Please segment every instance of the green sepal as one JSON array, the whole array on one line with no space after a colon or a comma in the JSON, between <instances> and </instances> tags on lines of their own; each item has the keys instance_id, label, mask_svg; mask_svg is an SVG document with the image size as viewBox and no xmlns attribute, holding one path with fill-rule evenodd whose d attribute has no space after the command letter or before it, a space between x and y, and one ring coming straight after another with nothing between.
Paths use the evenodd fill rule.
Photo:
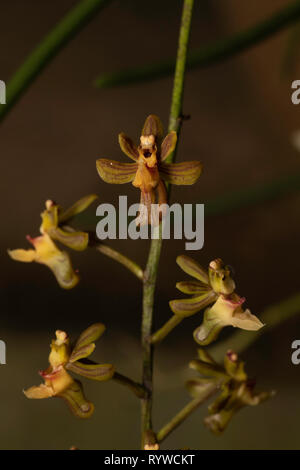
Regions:
<instances>
[{"instance_id":1,"label":"green sepal","mask_svg":"<svg viewBox=\"0 0 300 470\"><path fill-rule=\"evenodd\" d=\"M120 133L118 137L121 150L130 158L135 161L137 161L139 156L139 153L137 148L133 142L128 136L123 133Z\"/></svg>"},{"instance_id":2,"label":"green sepal","mask_svg":"<svg viewBox=\"0 0 300 470\"><path fill-rule=\"evenodd\" d=\"M152 135L155 137L157 141L160 141L163 135L163 128L162 123L159 117L155 115L149 115L146 119L141 134L143 136L147 136Z\"/></svg>"},{"instance_id":3,"label":"green sepal","mask_svg":"<svg viewBox=\"0 0 300 470\"><path fill-rule=\"evenodd\" d=\"M195 378L186 382L186 386L189 393L193 398L203 398L203 401L208 398L214 393L218 390L219 385L219 381L216 379L209 379Z\"/></svg>"},{"instance_id":4,"label":"green sepal","mask_svg":"<svg viewBox=\"0 0 300 470\"><path fill-rule=\"evenodd\" d=\"M88 208L97 198L98 200L98 196L94 194L90 194L90 195L85 196L76 202L69 208L59 213L58 219L59 223L64 223L75 217L78 214L82 212Z\"/></svg>"},{"instance_id":5,"label":"green sepal","mask_svg":"<svg viewBox=\"0 0 300 470\"><path fill-rule=\"evenodd\" d=\"M191 316L203 309L212 303L216 300L216 294L211 290L201 295L190 298L184 299L179 299L173 300L169 302L170 307L174 314L178 315L182 317L186 317Z\"/></svg>"},{"instance_id":6,"label":"green sepal","mask_svg":"<svg viewBox=\"0 0 300 470\"><path fill-rule=\"evenodd\" d=\"M172 154L176 147L177 139L177 135L175 131L172 131L165 137L161 145L161 156L160 154L161 162L165 160Z\"/></svg>"},{"instance_id":7,"label":"green sepal","mask_svg":"<svg viewBox=\"0 0 300 470\"><path fill-rule=\"evenodd\" d=\"M211 364L217 364L216 362L208 352L206 349L202 348L198 348L198 352L197 350L198 355L198 359L203 362L205 362Z\"/></svg>"},{"instance_id":8,"label":"green sepal","mask_svg":"<svg viewBox=\"0 0 300 470\"><path fill-rule=\"evenodd\" d=\"M114 184L123 184L131 182L134 180L138 167L137 163L125 163L107 159L101 158L96 161L96 165L99 176L107 183Z\"/></svg>"},{"instance_id":9,"label":"green sepal","mask_svg":"<svg viewBox=\"0 0 300 470\"><path fill-rule=\"evenodd\" d=\"M52 239L56 240L68 247L74 250L78 251L82 251L86 249L89 241L89 237L88 233L77 231L72 231L68 232L58 227L57 228L53 228L48 231L48 233Z\"/></svg>"},{"instance_id":10,"label":"green sepal","mask_svg":"<svg viewBox=\"0 0 300 470\"><path fill-rule=\"evenodd\" d=\"M196 281L181 281L176 283L176 288L180 291L185 294L192 295L198 295L206 293L212 290L208 285L204 285L202 282Z\"/></svg>"},{"instance_id":11,"label":"green sepal","mask_svg":"<svg viewBox=\"0 0 300 470\"><path fill-rule=\"evenodd\" d=\"M114 374L115 370L112 364L103 364L85 363L78 361L74 361L76 362L71 362L67 363L66 368L71 371L86 378L93 380L100 381L106 381L112 378Z\"/></svg>"},{"instance_id":12,"label":"green sepal","mask_svg":"<svg viewBox=\"0 0 300 470\"><path fill-rule=\"evenodd\" d=\"M181 255L176 258L176 261L182 270L191 276L197 279L205 284L209 285L209 278L207 273L205 269L201 267L202 266L191 258L185 255Z\"/></svg>"},{"instance_id":13,"label":"green sepal","mask_svg":"<svg viewBox=\"0 0 300 470\"><path fill-rule=\"evenodd\" d=\"M162 162L159 166L159 172L162 179L167 182L174 185L191 185L195 183L198 179L201 174L202 170L202 164L198 161L187 161L189 162L171 163L166 163Z\"/></svg>"},{"instance_id":14,"label":"green sepal","mask_svg":"<svg viewBox=\"0 0 300 470\"><path fill-rule=\"evenodd\" d=\"M73 350L69 359L69 363L70 361L71 363L87 357L91 355L95 348L96 347L94 343L90 343L90 344L85 345L80 348L77 348Z\"/></svg>"},{"instance_id":15,"label":"green sepal","mask_svg":"<svg viewBox=\"0 0 300 470\"><path fill-rule=\"evenodd\" d=\"M95 323L82 332L77 341L73 350L73 353L79 349L83 348L82 347L94 342L103 334L106 328L104 324L100 323Z\"/></svg>"},{"instance_id":16,"label":"green sepal","mask_svg":"<svg viewBox=\"0 0 300 470\"><path fill-rule=\"evenodd\" d=\"M199 327L194 330L193 335L194 339L199 345L204 346L208 345L217 339L218 335L225 325L218 317L210 313L211 309L210 308L205 310L203 321Z\"/></svg>"},{"instance_id":17,"label":"green sepal","mask_svg":"<svg viewBox=\"0 0 300 470\"><path fill-rule=\"evenodd\" d=\"M58 395L65 400L69 407L72 413L77 417L83 419L89 418L93 414L94 410L94 406L91 402L87 401L84 395L82 385L80 381L75 380L71 386L63 392Z\"/></svg>"},{"instance_id":18,"label":"green sepal","mask_svg":"<svg viewBox=\"0 0 300 470\"><path fill-rule=\"evenodd\" d=\"M215 363L210 363L202 361L199 359L195 359L190 362L189 365L190 368L195 370L205 377L211 377L221 379L226 379L227 375L222 367Z\"/></svg>"}]
</instances>

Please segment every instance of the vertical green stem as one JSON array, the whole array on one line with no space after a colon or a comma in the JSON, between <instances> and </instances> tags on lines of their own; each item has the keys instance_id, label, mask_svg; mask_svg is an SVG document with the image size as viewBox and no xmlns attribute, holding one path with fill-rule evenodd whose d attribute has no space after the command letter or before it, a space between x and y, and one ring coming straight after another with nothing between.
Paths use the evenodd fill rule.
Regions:
<instances>
[{"instance_id":1,"label":"vertical green stem","mask_svg":"<svg viewBox=\"0 0 300 470\"><path fill-rule=\"evenodd\" d=\"M143 299L142 330L143 366L143 376L142 383L147 392L146 398L142 399L142 449L144 448L147 431L152 430L152 399L153 383L152 379L153 371L153 348L149 340L151 336L152 330L154 299L155 289L162 245L161 226L156 229L158 237L152 237L144 278ZM180 31L174 82L169 123L169 131L180 132L181 123L182 105L186 64L186 59L190 33L192 15L194 0L184 0ZM169 161L174 160L175 151Z\"/></svg>"}]
</instances>

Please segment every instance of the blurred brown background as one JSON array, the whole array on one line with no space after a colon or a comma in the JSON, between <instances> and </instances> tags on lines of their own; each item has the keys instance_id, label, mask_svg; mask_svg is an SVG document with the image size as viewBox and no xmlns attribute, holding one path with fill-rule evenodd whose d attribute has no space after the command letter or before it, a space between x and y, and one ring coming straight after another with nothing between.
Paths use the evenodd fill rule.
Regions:
<instances>
[{"instance_id":1,"label":"blurred brown background","mask_svg":"<svg viewBox=\"0 0 300 470\"><path fill-rule=\"evenodd\" d=\"M14 263L6 254L6 248L28 247L25 234L37 235L44 201L50 197L66 207L85 194L96 192L102 202L116 203L119 194L128 194L130 202L137 202L140 194L129 185L118 187L104 184L96 173L95 160L101 156L126 161L118 146L117 136L120 130L137 139L145 117L152 112L158 114L167 126L173 78L107 90L96 90L92 82L98 74L175 56L182 1L169 0L148 2L125 0L113 2L61 52L37 80L0 126L1 153L1 319L0 338L7 342L7 364L0 369L0 448L5 449L67 448L73 444L82 449L135 448L139 445L139 403L128 391L113 383L97 384L85 383L88 397L96 402L96 413L89 422L76 421L60 400L29 401L22 394L22 389L39 382L38 370L46 367L50 339L57 328L65 329L75 335L94 321L104 321L108 331L98 344L95 359L104 362L114 362L119 371L138 379L140 375L139 343L141 293L138 281L117 264L92 251L71 255L81 274L81 282L73 291L60 290L51 272L41 265ZM203 70L195 70L187 74L184 110L192 118L184 124L177 160L201 159L205 171L195 186L174 188L171 200L203 203L226 192L264 182L300 170L300 154L291 144L291 134L300 127L299 108L291 103L291 81L300 78L300 67L296 68L290 76L283 78L281 71L289 33L285 31L236 58ZM239 294L246 296L251 311L258 315L266 306L289 296L299 290L299 192L278 200L217 217L205 217L205 249L192 255L205 265L212 259L220 256L235 268ZM166 441L163 448L300 449L298 422L300 418L300 367L291 365L291 342L300 337L300 319L295 318L270 334L266 334L244 354L250 372L257 376L260 387L279 391L276 398L260 407L244 410L237 416L223 436L216 439L202 425L205 407L192 417ZM1 0L0 58L0 79L7 80L30 51L51 28L76 2L68 0L37 1ZM191 374L186 367L197 351L190 332L200 323L201 314L186 321L157 349L156 360L154 424L157 430L190 399L182 384ZM251 2L203 0L196 2L191 47L196 47L239 31L266 17L289 2L282 0L255 0ZM158 290L155 323L159 327L169 316L168 300L176 297L175 282L186 277L175 264L175 257L184 252L184 241L171 241L164 244ZM110 244L145 264L148 242L116 241Z\"/></svg>"}]
</instances>

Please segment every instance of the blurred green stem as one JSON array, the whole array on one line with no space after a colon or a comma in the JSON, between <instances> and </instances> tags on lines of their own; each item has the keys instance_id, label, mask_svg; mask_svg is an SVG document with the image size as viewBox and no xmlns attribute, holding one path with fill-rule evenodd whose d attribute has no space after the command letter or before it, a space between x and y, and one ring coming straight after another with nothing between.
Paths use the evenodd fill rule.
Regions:
<instances>
[{"instance_id":1,"label":"blurred green stem","mask_svg":"<svg viewBox=\"0 0 300 470\"><path fill-rule=\"evenodd\" d=\"M299 20L300 16L300 1L298 0L291 3L267 19L248 29L229 38L218 41L191 52L188 57L187 62L187 69L205 67L232 57L252 47ZM174 71L175 63L174 59L170 59L165 61L139 67L122 70L113 73L101 75L96 79L95 84L97 87L102 88L125 85L152 80L171 75Z\"/></svg>"},{"instance_id":2,"label":"blurred green stem","mask_svg":"<svg viewBox=\"0 0 300 470\"><path fill-rule=\"evenodd\" d=\"M144 448L147 431L152 430L152 393L153 385L152 381L153 369L153 348L149 340L151 336L152 330L154 299L155 289L162 244L161 224L156 229L157 238L152 238L146 267L145 274L143 294L142 333L143 363L143 378L142 383L148 394L147 398L142 400L142 408L141 412L142 418L142 449ZM169 123L169 131L179 131L181 123L182 104L183 96L187 52L190 34L192 14L193 10L194 0L184 0L182 13L177 56L172 98ZM170 159L174 160L175 151Z\"/></svg>"},{"instance_id":3,"label":"blurred green stem","mask_svg":"<svg viewBox=\"0 0 300 470\"><path fill-rule=\"evenodd\" d=\"M289 174L269 182L265 182L241 189L225 193L221 196L217 196L216 198L209 200L205 203L205 215L211 216L230 213L243 208L264 203L300 190L300 172L294 172L293 174Z\"/></svg>"},{"instance_id":4,"label":"blurred green stem","mask_svg":"<svg viewBox=\"0 0 300 470\"><path fill-rule=\"evenodd\" d=\"M227 350L231 349L236 352L240 353L247 349L252 344L263 334L268 332L271 329L279 325L283 322L300 313L300 294L298 293L278 303L271 305L265 309L263 313L259 316L261 321L267 326L255 332L244 331L240 330L234 333L227 339L210 348L209 352L218 360L222 359Z\"/></svg>"},{"instance_id":5,"label":"blurred green stem","mask_svg":"<svg viewBox=\"0 0 300 470\"><path fill-rule=\"evenodd\" d=\"M25 60L7 84L6 93L6 105L0 105L0 121L5 117L8 112L32 83L45 67L72 38L97 14L99 10L106 6L112 0L82 0L73 7L66 15L38 45Z\"/></svg>"}]
</instances>

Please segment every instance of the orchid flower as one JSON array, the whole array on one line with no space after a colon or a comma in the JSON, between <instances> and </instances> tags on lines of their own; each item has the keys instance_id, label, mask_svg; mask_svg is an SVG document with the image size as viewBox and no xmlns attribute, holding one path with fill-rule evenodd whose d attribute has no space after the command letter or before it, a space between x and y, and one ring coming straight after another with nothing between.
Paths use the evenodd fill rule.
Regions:
<instances>
[{"instance_id":1,"label":"orchid flower","mask_svg":"<svg viewBox=\"0 0 300 470\"><path fill-rule=\"evenodd\" d=\"M98 159L96 163L97 169L100 176L105 182L116 184L131 183L141 191L139 215L136 221L137 225L145 225L153 221L153 215L151 221L151 208L155 201L157 192L157 202L159 207L167 202L167 194L165 182L177 185L190 185L195 183L200 175L202 170L202 165L199 161L195 161L178 163L167 163L166 161L171 155L176 148L177 138L177 134L173 131L168 134L161 143L163 133L160 119L154 115L150 115L146 120L141 134L139 147L135 145L132 140L123 133L119 134L119 142L121 149L135 163L124 163L102 158Z\"/></svg>"},{"instance_id":2,"label":"orchid flower","mask_svg":"<svg viewBox=\"0 0 300 470\"><path fill-rule=\"evenodd\" d=\"M34 249L30 249L26 250L22 249L8 250L9 256L14 260L24 262L36 262L48 266L55 276L60 286L65 289L70 289L76 286L79 280L79 276L73 269L69 254L59 249L56 245L53 240L56 240L70 248L77 251L81 251L87 249L89 238L87 233L75 230L66 225L74 216L83 211L98 197L94 195L89 195L79 200L71 207L64 212L57 204L48 199L45 204L46 208L41 214L42 222L40 229L41 235L34 238L27 236L27 240L33 245Z\"/></svg>"},{"instance_id":3,"label":"orchid flower","mask_svg":"<svg viewBox=\"0 0 300 470\"><path fill-rule=\"evenodd\" d=\"M71 347L69 338L66 332L59 330L56 331L56 337L51 344L51 351L49 357L49 366L46 370L38 372L45 381L38 386L34 386L24 391L25 396L30 399L39 399L55 397L61 397L66 401L72 411L77 417L84 418L90 417L94 411L94 405L85 398L83 391L82 384L71 376L68 371L69 370L87 378L94 380L101 381L109 380L114 374L114 367L110 364L96 364L86 359L94 350L95 346L94 342L102 335L105 330L105 325L98 323L91 326L81 334L73 349ZM85 358L85 362L79 361Z\"/></svg>"}]
</instances>

